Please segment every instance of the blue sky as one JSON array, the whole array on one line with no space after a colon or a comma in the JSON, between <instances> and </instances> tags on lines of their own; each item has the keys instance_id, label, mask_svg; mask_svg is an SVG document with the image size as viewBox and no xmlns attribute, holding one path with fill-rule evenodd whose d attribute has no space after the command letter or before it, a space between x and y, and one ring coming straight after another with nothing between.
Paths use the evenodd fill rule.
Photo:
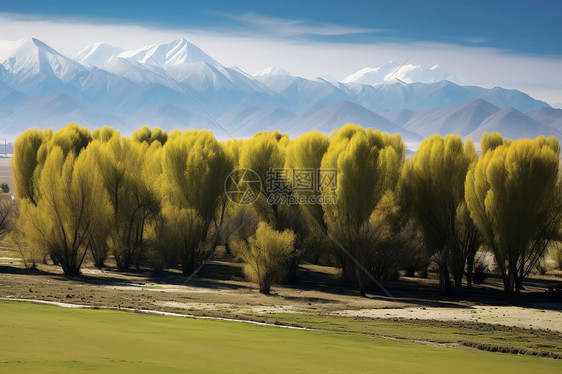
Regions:
<instances>
[{"instance_id":1,"label":"blue sky","mask_svg":"<svg viewBox=\"0 0 562 374\"><path fill-rule=\"evenodd\" d=\"M292 0L278 1L219 0L192 1L154 0L121 1L113 0L79 1L1 0L0 5L0 39L17 39L28 36L37 37L65 54L70 55L89 44L100 41L128 48L136 48L149 44L166 42L179 37L186 37L226 66L237 66L251 73L271 65L283 67L292 73L308 77L329 76L340 79L366 66L375 67L391 60L402 62L412 55L410 63L431 66L439 63L465 83L491 87L498 86L519 89L558 106L562 106L562 24L562 1L479 0L473 1L343 1Z\"/></svg>"},{"instance_id":2,"label":"blue sky","mask_svg":"<svg viewBox=\"0 0 562 374\"><path fill-rule=\"evenodd\" d=\"M169 28L196 28L204 30L218 30L244 34L264 31L274 37L289 37L285 35L276 35L274 31L263 26L265 21L299 20L294 28L302 28L302 33L291 37L311 38L317 41L334 41L350 43L369 43L427 41L469 46L474 45L503 49L522 54L562 55L562 1L519 1L515 0L455 1L302 1L271 1L223 0L187 1L159 0L113 1L109 0L85 1L3 0L0 8L3 12L55 17L85 18L99 22L117 22ZM328 32L331 25L336 30L332 35ZM305 26L310 26L310 32L306 32ZM253 15L256 22L252 22Z\"/></svg>"}]
</instances>

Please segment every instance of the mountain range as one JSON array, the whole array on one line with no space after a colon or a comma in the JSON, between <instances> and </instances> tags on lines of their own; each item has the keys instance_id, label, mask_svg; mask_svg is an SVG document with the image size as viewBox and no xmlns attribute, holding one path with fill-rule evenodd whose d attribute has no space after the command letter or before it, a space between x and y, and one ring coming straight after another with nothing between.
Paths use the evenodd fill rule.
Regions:
<instances>
[{"instance_id":1,"label":"mountain range","mask_svg":"<svg viewBox=\"0 0 562 374\"><path fill-rule=\"evenodd\" d=\"M428 67L390 63L376 68L365 68L338 82L322 78L308 79L292 75L284 69L269 67L251 76L237 67L225 67L198 47L184 39L178 39L169 43L130 50L99 43L86 47L75 56L67 57L34 37L16 41L0 41L0 138L13 138L29 127L62 127L71 121L91 127L112 126L127 134L144 125L161 127L170 130L176 128L207 128L213 130L218 138L251 136L254 132L276 129L294 136L313 130L329 133L344 123L355 123L402 135L406 142L417 142L432 134L458 134L478 141L483 132L497 131L510 138L533 137L540 135L554 135L562 138L562 111L519 91L496 87L491 89L459 84L458 79L440 66Z\"/></svg>"}]
</instances>

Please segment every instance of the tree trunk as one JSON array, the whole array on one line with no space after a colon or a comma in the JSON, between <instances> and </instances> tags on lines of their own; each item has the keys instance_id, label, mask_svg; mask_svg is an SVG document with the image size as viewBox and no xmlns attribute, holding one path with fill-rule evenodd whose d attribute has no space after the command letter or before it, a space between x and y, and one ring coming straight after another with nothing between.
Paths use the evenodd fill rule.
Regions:
<instances>
[{"instance_id":1,"label":"tree trunk","mask_svg":"<svg viewBox=\"0 0 562 374\"><path fill-rule=\"evenodd\" d=\"M59 266L60 264L60 263L56 257L52 254L50 254L50 257L54 265ZM46 261L45 262L46 264Z\"/></svg>"},{"instance_id":2,"label":"tree trunk","mask_svg":"<svg viewBox=\"0 0 562 374\"><path fill-rule=\"evenodd\" d=\"M415 275L415 271L416 271L415 267L411 266L410 266L405 269L405 276L408 277L414 277Z\"/></svg>"},{"instance_id":3,"label":"tree trunk","mask_svg":"<svg viewBox=\"0 0 562 374\"><path fill-rule=\"evenodd\" d=\"M94 257L94 266L99 269L106 267L105 263L105 259L101 258Z\"/></svg>"},{"instance_id":4,"label":"tree trunk","mask_svg":"<svg viewBox=\"0 0 562 374\"><path fill-rule=\"evenodd\" d=\"M292 255L288 260L287 264L288 268L287 277L286 282L290 284L296 282L297 280L297 275L298 263L296 255Z\"/></svg>"},{"instance_id":5,"label":"tree trunk","mask_svg":"<svg viewBox=\"0 0 562 374\"><path fill-rule=\"evenodd\" d=\"M467 259L467 269L466 274L467 284L467 288L472 288L472 282L474 263L474 255L469 255Z\"/></svg>"},{"instance_id":6,"label":"tree trunk","mask_svg":"<svg viewBox=\"0 0 562 374\"><path fill-rule=\"evenodd\" d=\"M454 283L455 288L462 288L462 281L463 277L466 258L463 256L462 252L459 247L454 247L453 250L454 251L451 255L451 266Z\"/></svg>"},{"instance_id":7,"label":"tree trunk","mask_svg":"<svg viewBox=\"0 0 562 374\"><path fill-rule=\"evenodd\" d=\"M264 274L260 276L260 274L258 274L259 282L259 292L269 296L270 292L271 284L271 279L267 273L267 269L265 274Z\"/></svg>"},{"instance_id":8,"label":"tree trunk","mask_svg":"<svg viewBox=\"0 0 562 374\"><path fill-rule=\"evenodd\" d=\"M117 267L121 270L125 270L129 268L129 257L127 252L126 252L119 255L114 255Z\"/></svg>"},{"instance_id":9,"label":"tree trunk","mask_svg":"<svg viewBox=\"0 0 562 374\"><path fill-rule=\"evenodd\" d=\"M512 293L512 289L510 286L510 282L509 277L505 276L503 277L502 278L504 286L504 293L506 296L510 296Z\"/></svg>"},{"instance_id":10,"label":"tree trunk","mask_svg":"<svg viewBox=\"0 0 562 374\"><path fill-rule=\"evenodd\" d=\"M446 267L442 267L439 272L440 282L440 289L442 293L447 295L452 293L452 286L450 278L448 269Z\"/></svg>"},{"instance_id":11,"label":"tree trunk","mask_svg":"<svg viewBox=\"0 0 562 374\"><path fill-rule=\"evenodd\" d=\"M365 298L366 294L368 284L368 280L366 275L362 270L355 267L355 276L359 290L361 296Z\"/></svg>"},{"instance_id":12,"label":"tree trunk","mask_svg":"<svg viewBox=\"0 0 562 374\"><path fill-rule=\"evenodd\" d=\"M185 275L191 275L196 270L195 247L191 247L185 251L185 254L182 263L182 273Z\"/></svg>"},{"instance_id":13,"label":"tree trunk","mask_svg":"<svg viewBox=\"0 0 562 374\"><path fill-rule=\"evenodd\" d=\"M365 280L359 280L359 288L360 296L362 297L366 297L366 291L367 289Z\"/></svg>"},{"instance_id":14,"label":"tree trunk","mask_svg":"<svg viewBox=\"0 0 562 374\"><path fill-rule=\"evenodd\" d=\"M524 253L523 252L522 257L521 264L519 268L519 273L516 280L516 293L520 293L521 290L524 290L523 284L524 274L524 260L523 262L524 257Z\"/></svg>"},{"instance_id":15,"label":"tree trunk","mask_svg":"<svg viewBox=\"0 0 562 374\"><path fill-rule=\"evenodd\" d=\"M444 248L440 251L438 265L439 266L438 273L439 271L440 291L444 294L452 294L452 287L450 278L449 273L448 264L449 266L448 255L448 248Z\"/></svg>"},{"instance_id":16,"label":"tree trunk","mask_svg":"<svg viewBox=\"0 0 562 374\"><path fill-rule=\"evenodd\" d=\"M462 286L463 273L462 270L458 269L456 269L454 273L454 282L455 288L461 288Z\"/></svg>"},{"instance_id":17,"label":"tree trunk","mask_svg":"<svg viewBox=\"0 0 562 374\"><path fill-rule=\"evenodd\" d=\"M71 277L76 277L81 275L80 273L80 269L72 264L67 262L68 261L60 261L61 266L65 275Z\"/></svg>"},{"instance_id":18,"label":"tree trunk","mask_svg":"<svg viewBox=\"0 0 562 374\"><path fill-rule=\"evenodd\" d=\"M510 296L514 294L514 288L516 281L516 277L517 269L516 264L512 262L511 260L507 270L507 274L503 276L504 284L504 291L505 295Z\"/></svg>"}]
</instances>

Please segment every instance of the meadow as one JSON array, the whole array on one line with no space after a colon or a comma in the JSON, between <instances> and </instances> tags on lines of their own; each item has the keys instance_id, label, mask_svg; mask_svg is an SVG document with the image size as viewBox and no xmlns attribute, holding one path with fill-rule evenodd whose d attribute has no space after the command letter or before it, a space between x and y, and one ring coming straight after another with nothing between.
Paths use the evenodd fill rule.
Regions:
<instances>
[{"instance_id":1,"label":"meadow","mask_svg":"<svg viewBox=\"0 0 562 374\"><path fill-rule=\"evenodd\" d=\"M119 311L72 309L37 304L0 301L0 348L0 372L69 372L100 370L104 372L206 372L259 373L270 372L280 373L311 372L334 373L348 372L357 373L375 372L396 373L454 372L459 373L487 372L532 373L552 373L560 370L560 361L550 359L426 345L374 337L356 333L298 330L233 322L147 315Z\"/></svg>"}]
</instances>

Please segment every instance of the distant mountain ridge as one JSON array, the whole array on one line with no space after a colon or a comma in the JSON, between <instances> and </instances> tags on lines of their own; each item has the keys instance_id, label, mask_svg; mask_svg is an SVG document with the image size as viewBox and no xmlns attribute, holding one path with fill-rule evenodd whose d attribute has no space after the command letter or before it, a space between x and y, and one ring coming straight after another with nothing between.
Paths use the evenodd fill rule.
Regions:
<instances>
[{"instance_id":1,"label":"distant mountain ridge","mask_svg":"<svg viewBox=\"0 0 562 374\"><path fill-rule=\"evenodd\" d=\"M365 68L345 78L341 83L356 83L374 85L382 84L388 81L397 80L406 83L412 83L416 82L423 83L433 83L445 80L457 83L459 80L446 70L438 65L428 68L423 66L407 64L401 65L394 61L392 61L376 68Z\"/></svg>"},{"instance_id":2,"label":"distant mountain ridge","mask_svg":"<svg viewBox=\"0 0 562 374\"><path fill-rule=\"evenodd\" d=\"M16 41L0 41L0 138L14 138L28 127L61 127L72 121L92 127L110 125L128 134L142 125L157 126L165 129L202 127L212 129L218 137L247 137L258 131L277 129L295 136L314 129L328 133L349 121L384 131L401 133L405 140L414 142L434 133L453 133L476 137L483 131L501 131L504 136L515 138L537 135L559 135L562 131L562 110L554 109L522 92L497 87L492 89L457 84L454 77L443 68L436 66L429 68L412 65L399 66L393 62L377 68L365 68L340 82L294 76L279 67L270 67L252 76L237 68L225 67L198 47L184 39L178 39L169 43L149 46L130 51L100 43L86 47L72 58L66 57L34 37Z\"/></svg>"}]
</instances>

